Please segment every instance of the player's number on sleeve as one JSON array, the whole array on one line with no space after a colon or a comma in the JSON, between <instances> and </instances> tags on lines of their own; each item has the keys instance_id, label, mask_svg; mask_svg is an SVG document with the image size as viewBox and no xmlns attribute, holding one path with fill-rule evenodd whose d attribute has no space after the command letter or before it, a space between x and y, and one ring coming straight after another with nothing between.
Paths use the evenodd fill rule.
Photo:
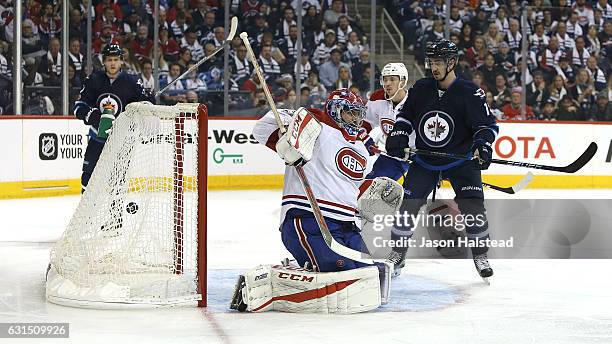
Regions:
<instances>
[{"instance_id":1,"label":"player's number on sleeve","mask_svg":"<svg viewBox=\"0 0 612 344\"><path fill-rule=\"evenodd\" d=\"M484 103L485 110L488 116L493 116L493 115L486 101Z\"/></svg>"}]
</instances>

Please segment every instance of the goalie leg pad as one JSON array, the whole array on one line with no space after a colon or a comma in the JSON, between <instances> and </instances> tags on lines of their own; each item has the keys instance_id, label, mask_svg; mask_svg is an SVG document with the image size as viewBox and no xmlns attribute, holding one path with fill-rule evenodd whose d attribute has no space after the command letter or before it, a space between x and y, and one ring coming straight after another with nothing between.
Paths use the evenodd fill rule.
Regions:
<instances>
[{"instance_id":1,"label":"goalie leg pad","mask_svg":"<svg viewBox=\"0 0 612 344\"><path fill-rule=\"evenodd\" d=\"M379 269L374 266L339 272L318 273L302 269L286 268L281 266L261 265L245 273L245 285L242 289L242 299L247 305L246 310L250 312L257 312L273 310L285 312L304 313L331 313L348 314L368 311L381 306L381 293L379 275Z\"/></svg>"}]
</instances>

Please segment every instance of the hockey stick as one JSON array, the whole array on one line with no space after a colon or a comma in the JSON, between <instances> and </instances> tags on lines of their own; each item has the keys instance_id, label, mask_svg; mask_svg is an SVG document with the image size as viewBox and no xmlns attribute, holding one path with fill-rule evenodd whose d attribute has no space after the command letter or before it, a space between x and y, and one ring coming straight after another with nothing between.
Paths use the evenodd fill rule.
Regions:
<instances>
[{"instance_id":1,"label":"hockey stick","mask_svg":"<svg viewBox=\"0 0 612 344\"><path fill-rule=\"evenodd\" d=\"M491 162L496 164L507 165L522 167L566 173L575 173L587 164L593 157L597 151L598 147L595 142L591 142L585 151L573 162L566 166L553 166L508 160L498 159L492 159ZM416 149L410 149L410 154L417 154L437 157L466 160L471 160L475 158L462 155Z\"/></svg>"},{"instance_id":2,"label":"hockey stick","mask_svg":"<svg viewBox=\"0 0 612 344\"><path fill-rule=\"evenodd\" d=\"M375 264L371 258L362 258L369 255L362 252L343 246L334 239L325 221L311 187L304 172L303 167L299 166L295 166L299 178L308 200L311 206L313 213L322 235L328 247L334 252L341 256L360 262L367 264ZM247 32L242 32L239 36L243 41L256 73L260 81L267 100L274 115L281 135L287 132L268 88L262 71L258 63L249 41Z\"/></svg>"},{"instance_id":3,"label":"hockey stick","mask_svg":"<svg viewBox=\"0 0 612 344\"><path fill-rule=\"evenodd\" d=\"M502 187L491 184L490 183L482 182L483 185L495 190L509 194L514 194L525 188L532 180L534 175L530 172L528 172L521 180L512 186L508 187Z\"/></svg>"},{"instance_id":4,"label":"hockey stick","mask_svg":"<svg viewBox=\"0 0 612 344\"><path fill-rule=\"evenodd\" d=\"M202 64L210 59L225 48L233 39L237 31L238 21L237 17L232 17L230 23L230 29L227 38L223 41L222 45L217 48L208 56L206 56L201 59L194 65L189 68L177 78L173 80L169 83L162 89L155 93L155 97L159 96L171 86L186 76L191 72L196 69Z\"/></svg>"},{"instance_id":5,"label":"hockey stick","mask_svg":"<svg viewBox=\"0 0 612 344\"><path fill-rule=\"evenodd\" d=\"M484 182L482 182L483 185L495 190L506 193L510 194L514 194L526 187L530 183L533 178L533 174L529 171L520 181L512 186L508 187L503 187ZM412 161L408 158L404 158L404 159L388 155L386 152L376 147L371 147L372 151L376 154L378 154L398 161L411 163Z\"/></svg>"}]
</instances>

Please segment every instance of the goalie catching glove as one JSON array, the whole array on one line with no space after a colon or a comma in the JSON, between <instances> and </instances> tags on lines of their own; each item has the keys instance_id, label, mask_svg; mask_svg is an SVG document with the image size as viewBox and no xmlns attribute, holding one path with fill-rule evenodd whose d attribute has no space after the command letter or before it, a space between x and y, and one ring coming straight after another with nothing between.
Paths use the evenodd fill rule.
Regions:
<instances>
[{"instance_id":1,"label":"goalie catching glove","mask_svg":"<svg viewBox=\"0 0 612 344\"><path fill-rule=\"evenodd\" d=\"M300 108L295 111L287 128L286 133L282 135L276 145L276 153L284 160L287 165L296 166L302 166L312 158L315 145L318 137L322 129L320 122L309 112L304 108Z\"/></svg>"},{"instance_id":2,"label":"goalie catching glove","mask_svg":"<svg viewBox=\"0 0 612 344\"><path fill-rule=\"evenodd\" d=\"M386 177L378 177L372 180L365 180L360 187L360 194L358 197L358 209L360 214L363 219L369 222L374 222L374 215L392 215L398 212L403 198L404 191L402 186L394 180Z\"/></svg>"}]
</instances>

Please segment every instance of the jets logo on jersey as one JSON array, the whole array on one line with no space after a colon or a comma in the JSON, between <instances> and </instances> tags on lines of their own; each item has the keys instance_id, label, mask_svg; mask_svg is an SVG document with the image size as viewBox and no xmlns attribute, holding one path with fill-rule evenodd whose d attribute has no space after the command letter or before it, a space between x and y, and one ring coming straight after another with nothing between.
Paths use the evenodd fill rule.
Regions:
<instances>
[{"instance_id":1,"label":"jets logo on jersey","mask_svg":"<svg viewBox=\"0 0 612 344\"><path fill-rule=\"evenodd\" d=\"M474 96L481 97L479 98L486 99L486 94L483 89L479 88L474 94Z\"/></svg>"},{"instance_id":2,"label":"jets logo on jersey","mask_svg":"<svg viewBox=\"0 0 612 344\"><path fill-rule=\"evenodd\" d=\"M350 148L345 147L340 149L336 155L336 164L339 171L343 174L349 178L353 180L361 180L364 178L364 174L367 164L367 159L361 155Z\"/></svg>"},{"instance_id":3,"label":"jets logo on jersey","mask_svg":"<svg viewBox=\"0 0 612 344\"><path fill-rule=\"evenodd\" d=\"M116 95L112 93L102 93L98 98L97 103L101 112L103 112L105 108L113 108L113 113L116 117L123 109L121 99Z\"/></svg>"},{"instance_id":4,"label":"jets logo on jersey","mask_svg":"<svg viewBox=\"0 0 612 344\"><path fill-rule=\"evenodd\" d=\"M388 136L389 134L392 130L395 123L395 121L391 119L387 118L384 118L380 120L380 126L385 136Z\"/></svg>"},{"instance_id":5,"label":"jets logo on jersey","mask_svg":"<svg viewBox=\"0 0 612 344\"><path fill-rule=\"evenodd\" d=\"M421 119L419 126L420 135L426 144L431 147L442 147L449 143L452 137L454 130L454 122L450 115L442 111L430 111L424 115Z\"/></svg>"}]
</instances>

